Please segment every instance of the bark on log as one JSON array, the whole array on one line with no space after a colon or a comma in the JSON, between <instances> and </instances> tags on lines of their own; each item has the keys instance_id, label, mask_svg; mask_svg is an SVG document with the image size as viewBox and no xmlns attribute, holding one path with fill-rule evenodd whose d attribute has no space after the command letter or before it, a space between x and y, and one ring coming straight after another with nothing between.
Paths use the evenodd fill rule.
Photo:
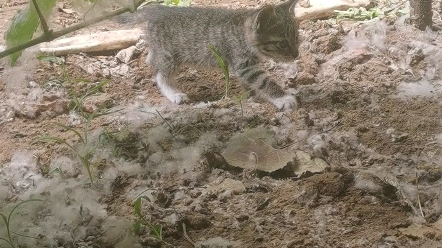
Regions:
<instances>
[{"instance_id":1,"label":"bark on log","mask_svg":"<svg viewBox=\"0 0 442 248\"><path fill-rule=\"evenodd\" d=\"M425 30L428 27L432 28L432 0L410 0L410 4L411 10L410 14L411 18L411 23L417 28L421 30Z\"/></svg>"},{"instance_id":2,"label":"bark on log","mask_svg":"<svg viewBox=\"0 0 442 248\"><path fill-rule=\"evenodd\" d=\"M38 50L42 53L56 55L56 56L75 53L86 52L100 52L114 50L120 50L136 44L142 35L142 30L138 29L134 29L132 30L122 30L103 32L81 35L73 37L57 40L50 42L41 44Z\"/></svg>"}]
</instances>

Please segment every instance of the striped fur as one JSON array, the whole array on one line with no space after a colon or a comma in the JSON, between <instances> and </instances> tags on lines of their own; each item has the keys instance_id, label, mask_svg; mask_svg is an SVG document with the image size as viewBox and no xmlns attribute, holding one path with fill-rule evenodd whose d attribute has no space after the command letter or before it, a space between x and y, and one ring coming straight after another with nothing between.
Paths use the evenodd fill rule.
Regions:
<instances>
[{"instance_id":1,"label":"striped fur","mask_svg":"<svg viewBox=\"0 0 442 248\"><path fill-rule=\"evenodd\" d=\"M153 68L156 74L156 81L163 94L172 102L179 104L187 100L186 95L174 87L174 74L181 66L218 67L217 61L209 48L209 44L213 45L227 63L230 71L235 73L241 80L246 88L253 90L256 94L270 101L279 109L288 109L296 104L295 97L286 93L269 75L259 64L260 60L266 57L281 61L288 61L298 57L297 28L293 10L296 0L290 0L282 4L274 6L265 6L259 9L239 9L235 10L220 8L211 8L189 7L183 8L158 5L151 5L141 10L143 18L147 20L146 30L146 38L149 47L147 61Z\"/></svg>"}]
</instances>

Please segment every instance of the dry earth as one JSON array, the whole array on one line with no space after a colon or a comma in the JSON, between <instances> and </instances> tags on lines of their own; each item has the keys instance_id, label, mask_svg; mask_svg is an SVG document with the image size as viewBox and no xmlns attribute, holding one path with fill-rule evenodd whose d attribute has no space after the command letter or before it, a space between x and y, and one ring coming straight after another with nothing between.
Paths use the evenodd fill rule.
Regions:
<instances>
[{"instance_id":1,"label":"dry earth","mask_svg":"<svg viewBox=\"0 0 442 248\"><path fill-rule=\"evenodd\" d=\"M291 88L296 89L300 104L298 109L288 113L278 113L267 103L244 99L241 106L236 98L242 92L234 77L229 99L223 101L224 87L222 72L186 68L178 77L179 86L190 95L191 103L179 106L172 105L160 94L151 78L151 70L144 64L145 52L126 65L115 59L114 54L64 56L64 64L36 60L32 53L26 53L15 68L10 68L4 60L0 65L0 189L1 212L7 213L20 202L31 198L44 200L21 205L11 219L11 230L28 237L12 236L19 247L341 247L442 247L441 197L442 175L441 77L442 41L439 31L418 31L405 24L405 17L362 22L346 21L337 26L331 19L301 23L301 57L292 64L265 64L270 72ZM254 169L242 169L228 165L221 155L234 135L258 127L274 131L276 147L293 152L300 151L326 163L328 167L316 173L307 170L300 174L267 173ZM93 119L88 130L88 140L84 146L76 134L57 122L83 133L86 123L72 108L71 99L82 96L92 87L106 80L110 80L99 92L84 98L85 112L106 108L116 112ZM86 171L73 151L63 144L32 142L42 136L56 136L72 144L81 155L92 149L91 164L94 183L91 185ZM144 225L138 234L133 234L133 225L138 219L133 206L138 196L147 196L151 201L142 200L141 211L147 221L154 225L161 224L163 241L156 239ZM59 7L52 24L58 28L80 21L80 15L71 12L71 5L65 4ZM25 1L11 1L0 8L2 32L16 10L24 7ZM257 6L257 1L237 0L213 1L209 5L234 7ZM118 25L109 22L79 32L114 29ZM1 223L0 236L6 238L6 227ZM293 154L295 166L300 163ZM5 241L0 247L8 247Z\"/></svg>"}]
</instances>

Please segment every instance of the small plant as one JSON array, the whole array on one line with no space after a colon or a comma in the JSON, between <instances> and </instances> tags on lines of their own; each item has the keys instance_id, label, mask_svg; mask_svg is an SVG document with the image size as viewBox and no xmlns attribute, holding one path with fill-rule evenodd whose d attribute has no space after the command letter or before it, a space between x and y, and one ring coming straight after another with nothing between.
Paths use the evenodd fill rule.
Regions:
<instances>
[{"instance_id":1,"label":"small plant","mask_svg":"<svg viewBox=\"0 0 442 248\"><path fill-rule=\"evenodd\" d=\"M63 58L55 56L49 55L37 55L37 57L36 58L44 62L47 62L51 64L55 64L59 65L61 69L62 69L64 82L66 82L71 85L72 81L68 72L67 67Z\"/></svg>"},{"instance_id":2,"label":"small plant","mask_svg":"<svg viewBox=\"0 0 442 248\"><path fill-rule=\"evenodd\" d=\"M248 91L244 92L236 97L236 99L238 102L240 106L241 112L241 118L243 118L243 106L242 101L245 100L243 99L247 97L250 92L251 91Z\"/></svg>"},{"instance_id":3,"label":"small plant","mask_svg":"<svg viewBox=\"0 0 442 248\"><path fill-rule=\"evenodd\" d=\"M92 120L99 117L119 111L120 110L115 110L117 111L95 112L89 114L83 129L82 133L75 129L71 127L61 124L57 124L58 126L66 129L74 133L80 140L81 145L87 150L82 152L74 147L74 145L69 143L65 140L61 138L53 136L43 136L38 138L32 142L33 144L39 142L53 142L65 145L71 149L80 160L80 161L87 171L91 184L93 184L92 169L92 165L91 159L96 150L101 142L101 134L99 137L99 141L96 145L91 147L89 141L89 127Z\"/></svg>"},{"instance_id":4,"label":"small plant","mask_svg":"<svg viewBox=\"0 0 442 248\"><path fill-rule=\"evenodd\" d=\"M381 18L398 16L402 16L410 12L406 9L399 9L400 5L395 7L387 10L378 8L372 8L368 10L364 8L349 8L348 10L344 11L335 10L336 18L336 23L337 23L342 19L349 19L358 21L362 21L371 20L377 18Z\"/></svg>"},{"instance_id":5,"label":"small plant","mask_svg":"<svg viewBox=\"0 0 442 248\"><path fill-rule=\"evenodd\" d=\"M10 211L8 215L7 215L4 213L0 212L0 216L5 224L6 226L7 234L7 238L1 238L0 236L0 241L3 241L10 245L9 246L14 248L16 247L13 242L11 233L24 237L29 237L24 235L18 234L12 231L10 226L11 222L11 219L12 215L17 208L22 205L30 202L41 201L43 201L39 199L31 199L19 203Z\"/></svg>"},{"instance_id":6,"label":"small plant","mask_svg":"<svg viewBox=\"0 0 442 248\"><path fill-rule=\"evenodd\" d=\"M164 4L167 5L183 6L184 7L190 6L191 2L191 0L164 0Z\"/></svg>"},{"instance_id":7,"label":"small plant","mask_svg":"<svg viewBox=\"0 0 442 248\"><path fill-rule=\"evenodd\" d=\"M55 56L49 55L37 55L37 57L36 58L42 61L56 64L60 65L65 63L63 62L65 62L63 58Z\"/></svg>"},{"instance_id":8,"label":"small plant","mask_svg":"<svg viewBox=\"0 0 442 248\"><path fill-rule=\"evenodd\" d=\"M213 45L209 44L209 48L213 53L217 60L219 66L222 70L224 75L225 85L225 99L229 98L228 97L228 93L231 87L231 84L229 75L229 71L227 62L223 59L219 53Z\"/></svg>"},{"instance_id":9,"label":"small plant","mask_svg":"<svg viewBox=\"0 0 442 248\"><path fill-rule=\"evenodd\" d=\"M383 13L379 8L367 10L363 8L349 8L348 10L344 11L335 10L336 16L336 20L337 22L342 19L348 19L357 20L359 21L370 20L383 15Z\"/></svg>"},{"instance_id":10,"label":"small plant","mask_svg":"<svg viewBox=\"0 0 442 248\"><path fill-rule=\"evenodd\" d=\"M72 94L73 99L71 101L68 106L70 110L78 112L80 115L86 119L88 119L88 113L84 112L84 108L83 103L85 99L85 98L98 92L108 83L109 83L109 80L104 80L97 85L88 89L82 96L78 97L76 95Z\"/></svg>"},{"instance_id":11,"label":"small plant","mask_svg":"<svg viewBox=\"0 0 442 248\"><path fill-rule=\"evenodd\" d=\"M138 219L133 225L133 229L135 234L139 234L141 230L141 225L144 225L148 227L153 235L155 237L160 240L162 240L162 227L160 224L154 225L147 220L141 212L142 200L143 199L148 200L146 201L151 202L149 198L146 196L141 196L136 199L136 200L134 204L134 209L135 213L138 217Z\"/></svg>"},{"instance_id":12,"label":"small plant","mask_svg":"<svg viewBox=\"0 0 442 248\"><path fill-rule=\"evenodd\" d=\"M83 106L83 102L85 98L98 92L101 91L104 86L110 82L107 78L96 85L88 89L83 95L79 97L74 94L71 94L72 98L73 98L69 104L70 110L76 111L82 114ZM36 59L46 62L59 65L61 67L63 75L63 82L67 82L70 85L75 82L85 82L89 83L89 80L82 79L78 79L72 80L69 74L68 69L63 58L55 56L42 55L38 55Z\"/></svg>"}]
</instances>

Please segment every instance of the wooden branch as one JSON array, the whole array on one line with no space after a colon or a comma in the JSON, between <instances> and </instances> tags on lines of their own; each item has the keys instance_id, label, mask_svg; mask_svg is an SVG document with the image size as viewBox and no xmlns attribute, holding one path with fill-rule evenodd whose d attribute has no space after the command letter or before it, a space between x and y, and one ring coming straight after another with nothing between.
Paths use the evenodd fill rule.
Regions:
<instances>
[{"instance_id":1,"label":"wooden branch","mask_svg":"<svg viewBox=\"0 0 442 248\"><path fill-rule=\"evenodd\" d=\"M32 0L32 2L35 8L40 20L44 33L48 38L50 37L52 30L49 30L48 24L47 23L36 1L37 0Z\"/></svg>"},{"instance_id":2,"label":"wooden branch","mask_svg":"<svg viewBox=\"0 0 442 248\"><path fill-rule=\"evenodd\" d=\"M38 50L42 53L54 55L56 56L84 52L98 52L114 50L120 50L136 44L142 35L142 29L133 29L129 30L119 30L87 34L63 39L59 39L51 42L41 44Z\"/></svg>"},{"instance_id":3,"label":"wooden branch","mask_svg":"<svg viewBox=\"0 0 442 248\"><path fill-rule=\"evenodd\" d=\"M4 51L0 52L0 59L14 53L36 45L44 42L53 40L67 34L80 29L88 26L116 16L129 11L133 10L133 8L138 8L145 0L134 0L134 7L126 7L118 9L117 10L107 14L100 17L95 18L91 20L88 20L73 26L57 31L51 32L48 37L46 34L44 34L38 37L20 45L11 48Z\"/></svg>"},{"instance_id":4,"label":"wooden branch","mask_svg":"<svg viewBox=\"0 0 442 248\"><path fill-rule=\"evenodd\" d=\"M301 21L318 19L323 18L327 18L334 15L334 10L347 10L350 8L366 7L370 4L370 0L309 0L310 6L306 7L299 6L299 3L295 8L295 17Z\"/></svg>"}]
</instances>

